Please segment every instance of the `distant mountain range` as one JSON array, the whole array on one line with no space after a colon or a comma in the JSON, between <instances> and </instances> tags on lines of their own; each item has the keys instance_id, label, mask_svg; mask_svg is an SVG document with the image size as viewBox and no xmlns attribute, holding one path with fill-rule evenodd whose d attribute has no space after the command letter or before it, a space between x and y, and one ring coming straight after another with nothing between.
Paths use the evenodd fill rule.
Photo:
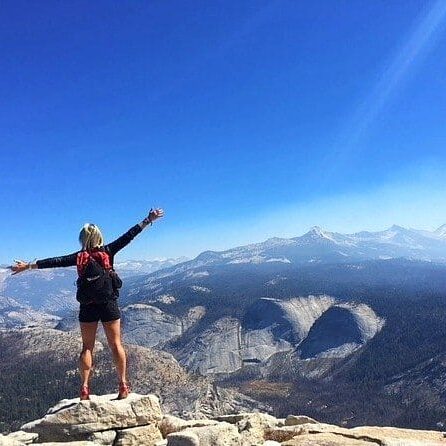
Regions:
<instances>
[{"instance_id":1,"label":"distant mountain range","mask_svg":"<svg viewBox=\"0 0 446 446\"><path fill-rule=\"evenodd\" d=\"M211 297L211 291L205 282L212 266L213 274L231 267L233 271L241 271L248 265L263 265L263 270L277 271L269 281L266 297L275 297L273 290L286 281L286 274L280 274L296 267L330 264L344 264L374 260L407 259L441 264L446 263L446 224L433 231L429 231L403 228L395 225L384 231L372 232L363 231L353 234L342 234L324 230L319 227L314 227L304 235L292 238L271 238L264 242L242 246L223 251L205 251L192 260L182 257L175 259L154 260L150 261L138 260L119 262L115 264L116 269L124 279L123 302L132 303L167 303L177 298L169 295L168 291L189 282L188 292L192 295L201 295ZM76 312L75 288L76 272L74 268L54 269L26 272L16 276L11 276L8 270L0 268L0 296L11 298L18 304L37 311L64 317ZM255 287L255 280L250 284Z\"/></svg>"},{"instance_id":2,"label":"distant mountain range","mask_svg":"<svg viewBox=\"0 0 446 446\"><path fill-rule=\"evenodd\" d=\"M175 258L160 259L148 260L130 260L119 262L115 262L115 268L119 275L124 278L126 277L145 274L149 274L158 270L166 268L189 260L186 256Z\"/></svg>"},{"instance_id":3,"label":"distant mountain range","mask_svg":"<svg viewBox=\"0 0 446 446\"><path fill-rule=\"evenodd\" d=\"M286 270L295 266L331 264L341 264L371 260L386 260L400 258L430 262L446 263L446 224L434 231L408 229L395 225L386 230L377 232L368 232L364 231L353 234L342 234L324 230L319 227L314 227L304 235L292 238L271 238L264 242L242 246L223 251L205 251L192 260L183 257L172 259L123 261L115 264L116 269L125 280L123 300L130 303L157 301L171 298L164 295L166 280L177 285L186 281L191 283L189 291L193 294L205 294L210 291L201 283L209 273L208 267L221 268L232 266L261 265L275 271ZM8 270L0 268L0 295L14 299L16 303L43 313L47 313L63 317L76 312L75 287L76 273L74 268L54 269L26 272L16 276L11 276ZM278 272L277 276L272 277L270 287L285 280ZM181 276L183 282L177 282Z\"/></svg>"},{"instance_id":4,"label":"distant mountain range","mask_svg":"<svg viewBox=\"0 0 446 446\"><path fill-rule=\"evenodd\" d=\"M193 260L197 265L251 263L277 262L287 263L318 262L316 263L341 262L376 259L405 258L427 261L446 262L446 223L434 232L412 229L408 229L395 225L386 230L377 232L370 232L364 231L352 234L343 234L327 231L316 226L302 236L288 239L284 238L271 238L262 243L248 245L221 252L206 251Z\"/></svg>"},{"instance_id":5,"label":"distant mountain range","mask_svg":"<svg viewBox=\"0 0 446 446\"><path fill-rule=\"evenodd\" d=\"M211 274L221 273L229 269L237 276L249 266L262 266L262 271L270 271L272 277L267 284L270 290L286 286L287 272L296 268L320 265L345 265L368 261L380 261L398 259L442 264L446 263L446 224L434 231L408 229L395 225L388 229L378 232L361 232L353 234L343 234L326 231L316 226L302 236L288 239L284 238L271 238L264 242L242 246L223 251L205 251L192 260L180 263L171 267L161 269L144 277L129 277L125 284L124 301L134 303L141 301L148 302L156 302L160 299L176 299L165 294L170 290L188 284L190 295L201 294L210 297L210 290L206 283L212 281ZM254 288L256 281L248 276L239 279L250 282ZM271 296L267 291L267 297L274 297L274 290ZM351 268L363 268L357 265Z\"/></svg>"}]
</instances>

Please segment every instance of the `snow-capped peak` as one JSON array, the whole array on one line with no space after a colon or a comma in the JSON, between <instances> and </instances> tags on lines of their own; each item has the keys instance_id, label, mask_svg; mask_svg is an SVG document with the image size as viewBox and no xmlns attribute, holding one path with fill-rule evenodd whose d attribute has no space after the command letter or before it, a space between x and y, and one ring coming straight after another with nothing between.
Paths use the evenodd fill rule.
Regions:
<instances>
[{"instance_id":1,"label":"snow-capped peak","mask_svg":"<svg viewBox=\"0 0 446 446\"><path fill-rule=\"evenodd\" d=\"M406 231L406 229L398 225L395 224L393 225L389 228L389 230L396 231Z\"/></svg>"},{"instance_id":2,"label":"snow-capped peak","mask_svg":"<svg viewBox=\"0 0 446 446\"><path fill-rule=\"evenodd\" d=\"M441 237L445 237L446 239L446 224L444 224L438 228L434 231L435 233L436 234Z\"/></svg>"},{"instance_id":3,"label":"snow-capped peak","mask_svg":"<svg viewBox=\"0 0 446 446\"><path fill-rule=\"evenodd\" d=\"M309 236L313 238L322 238L335 242L334 237L333 239L333 234L327 231L324 231L321 227L317 226L313 226L310 230L305 236Z\"/></svg>"}]
</instances>

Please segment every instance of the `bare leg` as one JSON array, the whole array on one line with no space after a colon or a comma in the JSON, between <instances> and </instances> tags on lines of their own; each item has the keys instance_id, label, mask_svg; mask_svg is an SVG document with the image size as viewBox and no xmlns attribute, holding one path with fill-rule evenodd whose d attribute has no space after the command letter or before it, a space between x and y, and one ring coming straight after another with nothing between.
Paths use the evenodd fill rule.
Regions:
<instances>
[{"instance_id":1,"label":"bare leg","mask_svg":"<svg viewBox=\"0 0 446 446\"><path fill-rule=\"evenodd\" d=\"M108 344L112 352L118 376L120 383L127 383L126 374L126 355L122 344L121 337L121 323L120 319L117 320L103 323L104 330L108 341Z\"/></svg>"},{"instance_id":2,"label":"bare leg","mask_svg":"<svg viewBox=\"0 0 446 446\"><path fill-rule=\"evenodd\" d=\"M93 352L98 322L80 322L80 326L83 345L82 351L80 355L79 362L79 366L81 378L82 386L88 386L89 378L93 364Z\"/></svg>"}]
</instances>

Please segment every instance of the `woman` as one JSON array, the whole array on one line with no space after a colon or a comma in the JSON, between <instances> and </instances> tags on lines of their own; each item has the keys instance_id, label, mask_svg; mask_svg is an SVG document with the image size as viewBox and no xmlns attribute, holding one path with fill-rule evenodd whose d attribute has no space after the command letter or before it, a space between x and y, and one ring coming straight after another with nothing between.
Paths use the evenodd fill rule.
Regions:
<instances>
[{"instance_id":1,"label":"woman","mask_svg":"<svg viewBox=\"0 0 446 446\"><path fill-rule=\"evenodd\" d=\"M90 297L86 297L86 288L81 288L80 284L84 277L84 273L89 264L99 265L103 272L103 277L114 277L115 280L110 279L110 283L116 284L116 275L113 271L113 261L116 253L129 244L131 240L145 228L159 218L163 217L164 213L162 209L151 210L147 217L116 240L104 246L102 233L95 224L86 224L80 232L79 239L82 250L69 255L38 260L34 263L29 263L17 260L15 265L10 267L14 275L27 270L60 267L77 266L79 276L77 298L80 303L79 320L83 345L79 363L81 379L80 400L88 400L90 395L89 378L93 363L93 352L98 322L102 322L109 346L112 352L119 379L119 388L118 399L125 399L131 391L126 378L126 357L121 340L121 333L120 312L117 302L119 284L111 287L112 293L109 299L96 300ZM99 276L86 279L95 281Z\"/></svg>"}]
</instances>

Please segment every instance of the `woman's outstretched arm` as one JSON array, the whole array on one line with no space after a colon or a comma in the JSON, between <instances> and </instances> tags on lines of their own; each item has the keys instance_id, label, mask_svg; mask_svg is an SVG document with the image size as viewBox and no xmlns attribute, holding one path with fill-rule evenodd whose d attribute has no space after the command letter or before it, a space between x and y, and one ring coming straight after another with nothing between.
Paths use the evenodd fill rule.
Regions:
<instances>
[{"instance_id":1,"label":"woman's outstretched arm","mask_svg":"<svg viewBox=\"0 0 446 446\"><path fill-rule=\"evenodd\" d=\"M35 262L24 262L20 260L15 260L16 264L9 267L13 272L12 275L31 269L37 269L61 267L76 266L77 252L65 256L55 257L39 260ZM164 211L161 209L151 209L147 217L128 231L123 235L114 241L107 245L108 250L113 256L120 250L130 243L131 240L147 226L153 224L154 221L164 216Z\"/></svg>"},{"instance_id":2,"label":"woman's outstretched arm","mask_svg":"<svg viewBox=\"0 0 446 446\"><path fill-rule=\"evenodd\" d=\"M12 275L31 269L39 269L61 267L75 266L76 264L77 252L68 255L56 257L49 258L41 260L37 260L36 262L24 262L20 260L15 260L16 264L9 267L13 272Z\"/></svg>"},{"instance_id":3,"label":"woman's outstretched arm","mask_svg":"<svg viewBox=\"0 0 446 446\"><path fill-rule=\"evenodd\" d=\"M142 221L131 228L124 234L114 241L107 245L108 250L113 256L119 251L129 244L134 238L137 235L146 227L151 224L158 219L164 216L164 211L161 209L157 209L153 210L151 209L147 217L142 220Z\"/></svg>"}]
</instances>

